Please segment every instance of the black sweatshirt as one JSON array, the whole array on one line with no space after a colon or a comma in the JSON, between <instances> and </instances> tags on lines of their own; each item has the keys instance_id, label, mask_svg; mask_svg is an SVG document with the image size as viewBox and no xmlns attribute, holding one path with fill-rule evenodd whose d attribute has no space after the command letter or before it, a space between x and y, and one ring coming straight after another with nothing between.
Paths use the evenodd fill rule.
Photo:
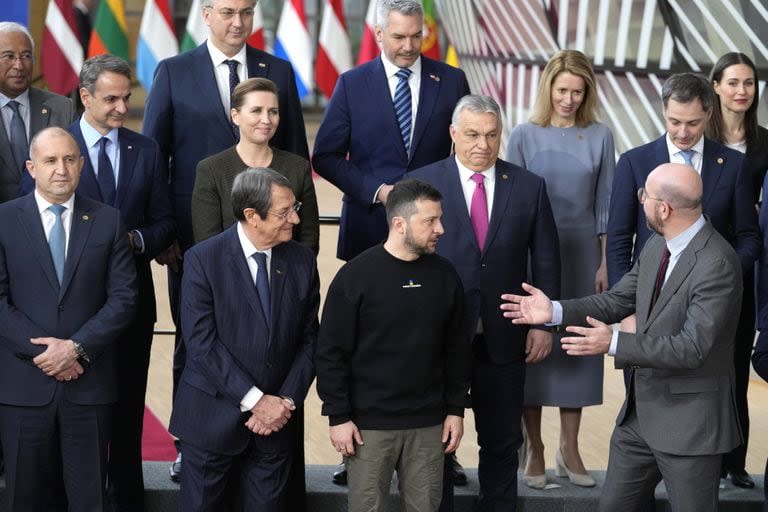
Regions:
<instances>
[{"instance_id":1,"label":"black sweatshirt","mask_svg":"<svg viewBox=\"0 0 768 512\"><path fill-rule=\"evenodd\" d=\"M345 265L338 273L331 284L326 298L316 353L317 389L323 404L322 411L332 426L353 420L359 429L391 430L427 427L442 423L447 414L463 416L463 410L468 404L467 394L471 375L471 342L464 327L463 288L459 278L449 261L437 255L425 255L414 261L403 261L391 255L380 244L364 252Z\"/></svg>"}]
</instances>

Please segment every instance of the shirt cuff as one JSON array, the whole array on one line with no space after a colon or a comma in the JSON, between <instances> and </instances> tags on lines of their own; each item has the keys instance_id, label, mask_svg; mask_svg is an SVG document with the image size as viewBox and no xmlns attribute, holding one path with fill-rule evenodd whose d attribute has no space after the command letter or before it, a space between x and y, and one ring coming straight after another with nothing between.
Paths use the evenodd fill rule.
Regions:
<instances>
[{"instance_id":1,"label":"shirt cuff","mask_svg":"<svg viewBox=\"0 0 768 512\"><path fill-rule=\"evenodd\" d=\"M386 185L383 183L377 188L372 199L371 204L376 204L381 203L378 199L378 195L380 190Z\"/></svg>"},{"instance_id":2,"label":"shirt cuff","mask_svg":"<svg viewBox=\"0 0 768 512\"><path fill-rule=\"evenodd\" d=\"M617 349L618 340L619 332L618 330L614 330L612 334L611 342L609 347L608 354L608 355L613 356L615 356Z\"/></svg>"},{"instance_id":3,"label":"shirt cuff","mask_svg":"<svg viewBox=\"0 0 768 512\"><path fill-rule=\"evenodd\" d=\"M545 325L551 327L560 325L562 323L563 315L563 311L562 306L559 301L552 301L552 317L551 322L545 323Z\"/></svg>"},{"instance_id":4,"label":"shirt cuff","mask_svg":"<svg viewBox=\"0 0 768 512\"><path fill-rule=\"evenodd\" d=\"M241 412L246 412L251 410L258 402L264 394L261 390L254 386L249 390L243 398L240 403L240 408Z\"/></svg>"},{"instance_id":5,"label":"shirt cuff","mask_svg":"<svg viewBox=\"0 0 768 512\"><path fill-rule=\"evenodd\" d=\"M145 250L145 246L143 236L139 230L133 230L131 231L135 234L133 235L139 239L139 244L138 250L134 251L138 254L144 254Z\"/></svg>"}]
</instances>

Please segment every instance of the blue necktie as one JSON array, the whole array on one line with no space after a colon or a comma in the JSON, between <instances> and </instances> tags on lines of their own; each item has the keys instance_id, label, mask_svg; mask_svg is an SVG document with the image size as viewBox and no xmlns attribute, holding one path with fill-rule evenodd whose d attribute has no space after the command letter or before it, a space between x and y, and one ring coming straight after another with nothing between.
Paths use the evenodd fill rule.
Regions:
<instances>
[{"instance_id":1,"label":"blue necktie","mask_svg":"<svg viewBox=\"0 0 768 512\"><path fill-rule=\"evenodd\" d=\"M407 156L409 153L412 118L412 101L410 87L408 81L410 74L412 73L410 69L405 69L401 68L396 74L399 79L396 89L393 102L396 116L404 146Z\"/></svg>"},{"instance_id":2,"label":"blue necktie","mask_svg":"<svg viewBox=\"0 0 768 512\"><path fill-rule=\"evenodd\" d=\"M99 141L100 145L98 156L98 182L104 204L114 205L116 189L114 172L112 164L106 152L106 145L109 139L103 136Z\"/></svg>"},{"instance_id":3,"label":"blue necktie","mask_svg":"<svg viewBox=\"0 0 768 512\"><path fill-rule=\"evenodd\" d=\"M62 220L62 213L67 209L63 205L57 204L53 204L47 208L55 215L55 222L49 235L48 243L59 284L62 282L65 259L66 236Z\"/></svg>"},{"instance_id":4,"label":"blue necktie","mask_svg":"<svg viewBox=\"0 0 768 512\"><path fill-rule=\"evenodd\" d=\"M10 100L7 104L13 111L10 128L10 140L13 156L16 162L18 171L22 172L25 167L25 163L27 159L28 151L28 146L25 126L19 111L20 104L14 100Z\"/></svg>"},{"instance_id":5,"label":"blue necktie","mask_svg":"<svg viewBox=\"0 0 768 512\"><path fill-rule=\"evenodd\" d=\"M225 60L224 63L226 63L229 68L229 76L230 98L230 106L231 104L231 97L236 87L239 83L239 77L237 72L239 64L239 62L235 60ZM230 121L236 141L239 141L239 128L235 124Z\"/></svg>"},{"instance_id":6,"label":"blue necktie","mask_svg":"<svg viewBox=\"0 0 768 512\"><path fill-rule=\"evenodd\" d=\"M267 271L266 254L261 252L257 252L252 255L258 265L256 281L256 289L268 326L270 322L271 311L270 295L268 275Z\"/></svg>"},{"instance_id":7,"label":"blue necktie","mask_svg":"<svg viewBox=\"0 0 768 512\"><path fill-rule=\"evenodd\" d=\"M696 153L693 149L690 149L686 150L682 150L678 153L681 155L684 160L685 164L694 167L692 160Z\"/></svg>"}]
</instances>

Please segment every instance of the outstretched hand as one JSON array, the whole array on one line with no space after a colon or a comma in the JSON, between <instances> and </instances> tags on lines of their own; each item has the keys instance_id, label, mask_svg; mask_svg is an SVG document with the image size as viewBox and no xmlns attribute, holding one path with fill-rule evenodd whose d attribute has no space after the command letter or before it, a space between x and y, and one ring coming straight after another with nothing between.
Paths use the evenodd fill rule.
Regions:
<instances>
[{"instance_id":1,"label":"outstretched hand","mask_svg":"<svg viewBox=\"0 0 768 512\"><path fill-rule=\"evenodd\" d=\"M540 290L526 283L522 283L523 290L530 294L526 296L510 294L502 294L501 299L506 302L501 304L500 308L503 312L503 317L512 319L512 323L517 324L544 324L552 321L552 316L553 308L551 300Z\"/></svg>"}]
</instances>

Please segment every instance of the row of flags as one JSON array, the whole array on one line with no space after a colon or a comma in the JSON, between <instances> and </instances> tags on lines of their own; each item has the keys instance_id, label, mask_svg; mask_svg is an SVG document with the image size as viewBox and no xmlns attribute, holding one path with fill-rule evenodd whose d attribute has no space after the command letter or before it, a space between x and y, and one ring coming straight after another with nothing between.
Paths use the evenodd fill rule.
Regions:
<instances>
[{"instance_id":1,"label":"row of flags","mask_svg":"<svg viewBox=\"0 0 768 512\"><path fill-rule=\"evenodd\" d=\"M351 49L344 13L342 0L323 0L322 18L313 70L313 46L308 29L303 0L285 0L276 35L274 54L292 63L295 74L299 96L304 97L316 87L326 98L330 97L338 77L353 66ZM84 50L79 43L71 0L50 0L46 15L41 58L41 70L51 90L65 95L77 87L79 71L85 58L110 52L129 61L129 47L123 0L101 0L96 15L88 48ZM200 0L193 0L184 33L179 44L174 33L168 0L146 0L141 22L136 52L136 76L145 89L150 89L155 68L161 60L196 47L206 39L208 34L201 12ZM380 53L374 34L376 0L369 0L357 64L373 59ZM422 50L425 55L439 60L438 31L433 0L423 0L424 14L424 36ZM253 31L247 43L263 50L265 46L262 14L258 2L255 7Z\"/></svg>"}]
</instances>

